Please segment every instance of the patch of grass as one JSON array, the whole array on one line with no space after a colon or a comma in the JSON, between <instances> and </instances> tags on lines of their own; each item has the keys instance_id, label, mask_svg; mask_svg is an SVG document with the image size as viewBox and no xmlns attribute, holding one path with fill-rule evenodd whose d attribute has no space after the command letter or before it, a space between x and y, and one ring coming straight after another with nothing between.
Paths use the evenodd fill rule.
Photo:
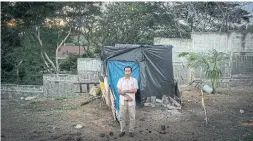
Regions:
<instances>
[{"instance_id":1,"label":"patch of grass","mask_svg":"<svg viewBox=\"0 0 253 141\"><path fill-rule=\"evenodd\" d=\"M64 100L68 98L66 97L56 97L58 98L54 98L54 100Z\"/></svg>"}]
</instances>

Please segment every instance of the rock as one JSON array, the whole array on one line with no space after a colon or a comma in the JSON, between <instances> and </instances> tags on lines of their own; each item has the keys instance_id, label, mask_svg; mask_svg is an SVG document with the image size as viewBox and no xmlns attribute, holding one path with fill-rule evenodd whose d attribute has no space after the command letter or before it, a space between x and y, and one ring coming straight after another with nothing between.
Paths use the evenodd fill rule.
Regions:
<instances>
[{"instance_id":1,"label":"rock","mask_svg":"<svg viewBox=\"0 0 253 141\"><path fill-rule=\"evenodd\" d=\"M19 98L22 100L24 100L24 97Z\"/></svg>"},{"instance_id":2,"label":"rock","mask_svg":"<svg viewBox=\"0 0 253 141\"><path fill-rule=\"evenodd\" d=\"M150 107L151 105L151 103L144 103L145 108L146 107Z\"/></svg>"},{"instance_id":3,"label":"rock","mask_svg":"<svg viewBox=\"0 0 253 141\"><path fill-rule=\"evenodd\" d=\"M243 114L244 112L244 110L240 109L240 113Z\"/></svg>"},{"instance_id":4,"label":"rock","mask_svg":"<svg viewBox=\"0 0 253 141\"><path fill-rule=\"evenodd\" d=\"M104 133L100 133L100 137L105 137L105 134Z\"/></svg>"},{"instance_id":5,"label":"rock","mask_svg":"<svg viewBox=\"0 0 253 141\"><path fill-rule=\"evenodd\" d=\"M166 128L163 124L161 127L162 130L165 130Z\"/></svg>"},{"instance_id":6,"label":"rock","mask_svg":"<svg viewBox=\"0 0 253 141\"><path fill-rule=\"evenodd\" d=\"M112 132L110 132L109 135L112 136L115 134Z\"/></svg>"},{"instance_id":7,"label":"rock","mask_svg":"<svg viewBox=\"0 0 253 141\"><path fill-rule=\"evenodd\" d=\"M149 131L149 133L152 133L152 131Z\"/></svg>"},{"instance_id":8,"label":"rock","mask_svg":"<svg viewBox=\"0 0 253 141\"><path fill-rule=\"evenodd\" d=\"M80 124L78 124L74 127L77 129L80 129L84 127Z\"/></svg>"},{"instance_id":9,"label":"rock","mask_svg":"<svg viewBox=\"0 0 253 141\"><path fill-rule=\"evenodd\" d=\"M140 118L140 121L145 121L145 119L144 118Z\"/></svg>"},{"instance_id":10,"label":"rock","mask_svg":"<svg viewBox=\"0 0 253 141\"><path fill-rule=\"evenodd\" d=\"M35 96L31 97L33 96L28 96L30 97L26 97L25 100L32 100L37 98Z\"/></svg>"},{"instance_id":11,"label":"rock","mask_svg":"<svg viewBox=\"0 0 253 141\"><path fill-rule=\"evenodd\" d=\"M166 132L164 131L162 131L158 133L162 134L166 134Z\"/></svg>"}]
</instances>

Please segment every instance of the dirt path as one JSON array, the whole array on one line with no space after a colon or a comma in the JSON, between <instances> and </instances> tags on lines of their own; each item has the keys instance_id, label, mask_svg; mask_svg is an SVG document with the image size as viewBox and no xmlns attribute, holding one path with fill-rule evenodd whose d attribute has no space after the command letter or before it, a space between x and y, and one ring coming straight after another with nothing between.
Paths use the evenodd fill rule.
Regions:
<instances>
[{"instance_id":1,"label":"dirt path","mask_svg":"<svg viewBox=\"0 0 253 141\"><path fill-rule=\"evenodd\" d=\"M226 89L218 89L219 94L211 95L205 95L205 101L208 118L208 124L206 127L204 119L205 118L201 104L200 93L193 89L183 90L183 108L179 111L169 111L163 107L158 107L154 108L148 107L141 108L137 106L136 129L136 134L133 139L127 135L121 138L118 137L119 129L119 124L113 121L111 111L106 107L100 105L98 100L84 106L78 106L87 96L82 96L74 98L54 100L18 101L11 101L7 99L1 99L2 110L1 115L2 124L1 122L2 141L72 141L76 140L80 141L85 140L122 140L124 141L133 140L137 141L142 140L173 140L211 141L222 141L226 140L233 141L243 140L248 141L253 141L253 126L241 126L241 122L253 121L253 88L240 88ZM74 129L75 124L82 124L84 127L80 129ZM161 128L161 125L165 127L164 132ZM241 109L244 113L239 113Z\"/></svg>"}]
</instances>

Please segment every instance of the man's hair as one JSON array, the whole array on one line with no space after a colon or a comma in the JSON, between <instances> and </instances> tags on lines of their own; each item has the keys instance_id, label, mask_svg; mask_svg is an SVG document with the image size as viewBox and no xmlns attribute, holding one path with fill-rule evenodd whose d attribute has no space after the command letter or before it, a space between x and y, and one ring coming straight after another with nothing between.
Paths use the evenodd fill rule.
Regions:
<instances>
[{"instance_id":1,"label":"man's hair","mask_svg":"<svg viewBox=\"0 0 253 141\"><path fill-rule=\"evenodd\" d=\"M130 68L131 72L132 72L132 67L128 66L124 67L124 72L126 68Z\"/></svg>"}]
</instances>

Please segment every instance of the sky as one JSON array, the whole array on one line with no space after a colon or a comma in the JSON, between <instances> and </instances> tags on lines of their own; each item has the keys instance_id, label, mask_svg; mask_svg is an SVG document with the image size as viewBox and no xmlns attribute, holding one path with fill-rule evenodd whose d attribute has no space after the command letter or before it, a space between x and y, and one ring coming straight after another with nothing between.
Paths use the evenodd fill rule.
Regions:
<instances>
[{"instance_id":1,"label":"sky","mask_svg":"<svg viewBox=\"0 0 253 141\"><path fill-rule=\"evenodd\" d=\"M251 2L251 3L247 5L244 7L243 8L249 12L253 13L253 2Z\"/></svg>"}]
</instances>

